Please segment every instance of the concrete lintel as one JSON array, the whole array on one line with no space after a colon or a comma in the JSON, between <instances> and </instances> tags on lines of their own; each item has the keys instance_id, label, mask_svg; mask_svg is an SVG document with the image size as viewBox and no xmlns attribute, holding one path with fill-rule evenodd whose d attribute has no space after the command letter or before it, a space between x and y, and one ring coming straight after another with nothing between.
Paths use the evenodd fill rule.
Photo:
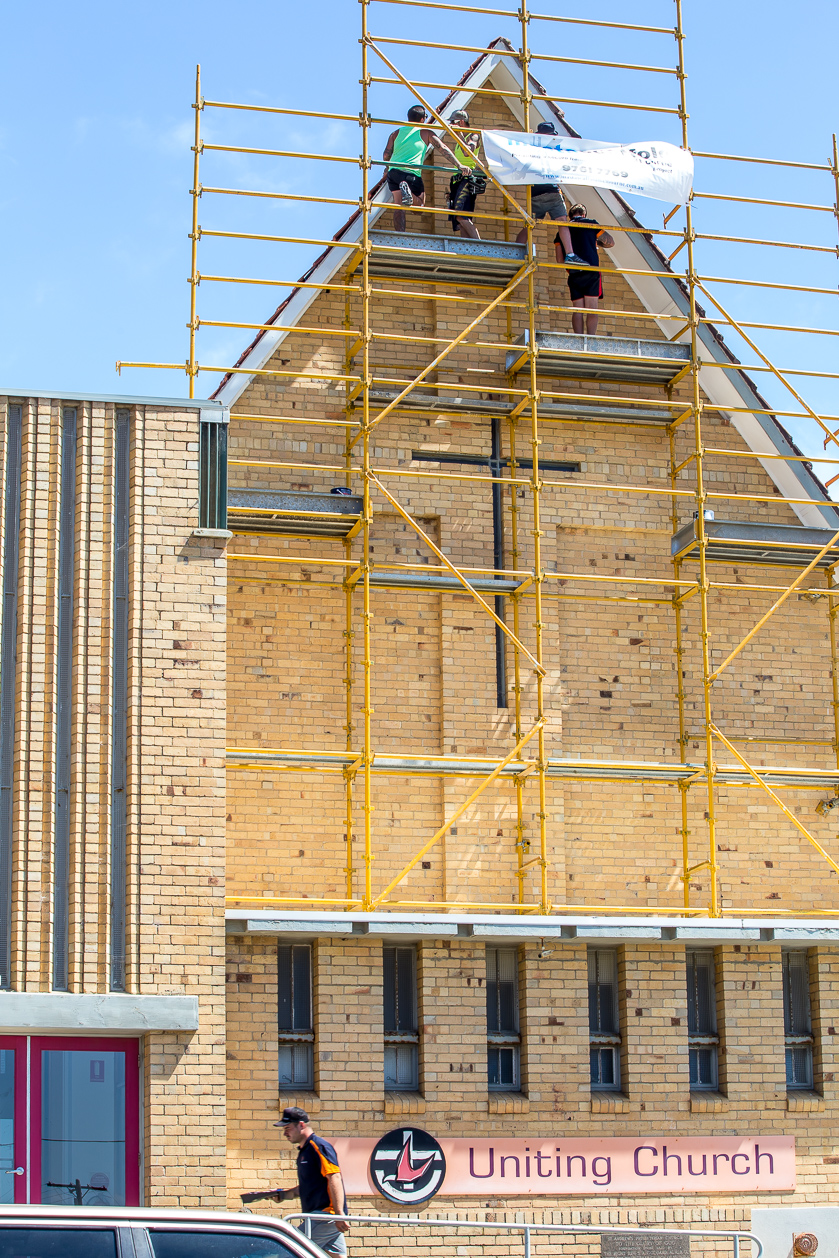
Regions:
<instances>
[{"instance_id":1,"label":"concrete lintel","mask_svg":"<svg viewBox=\"0 0 839 1258\"><path fill-rule=\"evenodd\" d=\"M0 1029L3 1033L60 1032L71 1031L132 1033L139 1034L152 1031L196 1031L198 1027L198 998L193 996L169 995L136 995L111 993L91 994L20 992L0 992Z\"/></svg>"},{"instance_id":2,"label":"concrete lintel","mask_svg":"<svg viewBox=\"0 0 839 1258\"><path fill-rule=\"evenodd\" d=\"M670 929L664 928L661 933L663 939L672 939L683 942L717 943L759 941L765 938L766 932L757 927L742 927L720 924L715 920L701 927L694 925L680 926Z\"/></svg>"},{"instance_id":3,"label":"concrete lintel","mask_svg":"<svg viewBox=\"0 0 839 1258\"><path fill-rule=\"evenodd\" d=\"M269 918L248 918L237 923L238 928L231 933L304 934L319 936L361 933L353 931L353 921L347 917L335 918L303 918L297 919L281 917ZM231 921L226 924L231 928Z\"/></svg>"},{"instance_id":4,"label":"concrete lintel","mask_svg":"<svg viewBox=\"0 0 839 1258\"><path fill-rule=\"evenodd\" d=\"M447 920L441 916L441 920L433 922L421 921L412 924L398 921L392 922L386 919L370 922L366 933L373 935L423 937L458 937L458 927L456 922Z\"/></svg>"},{"instance_id":5,"label":"concrete lintel","mask_svg":"<svg viewBox=\"0 0 839 1258\"><path fill-rule=\"evenodd\" d=\"M835 924L816 919L730 918L688 918L651 914L647 917L576 915L542 915L425 913L421 914L364 912L335 913L328 911L289 912L279 915L268 910L247 911L227 910L227 933L232 934L267 934L292 936L373 935L411 939L456 937L515 942L540 940L618 943L635 939L665 943L674 941L712 946L721 943L795 941L839 945L839 921Z\"/></svg>"}]
</instances>

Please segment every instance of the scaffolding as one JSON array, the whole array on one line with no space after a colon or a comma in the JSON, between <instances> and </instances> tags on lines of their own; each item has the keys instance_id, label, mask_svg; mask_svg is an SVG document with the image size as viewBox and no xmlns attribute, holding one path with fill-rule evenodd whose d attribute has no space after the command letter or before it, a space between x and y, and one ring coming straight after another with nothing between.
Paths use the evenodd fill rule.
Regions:
<instances>
[{"instance_id":1,"label":"scaffolding","mask_svg":"<svg viewBox=\"0 0 839 1258\"><path fill-rule=\"evenodd\" d=\"M683 207L673 206L658 230L629 220L608 230L656 242L653 264L645 269L613 266L609 274L654 276L678 286L683 312L632 311L631 319L671 325L666 340L610 339L544 332L538 320L575 309L536 298L539 271L600 270L537 258L530 190L503 187L478 157L477 164L502 197L502 213L475 212L474 221L501 223L505 240L467 241L436 236L434 226L450 210L432 205L411 208L412 222L430 223L432 231L396 233L375 228L387 192L373 181L372 125L403 123L371 112L374 86L400 87L425 109L438 133L452 145L464 132L428 100L427 90L468 93L468 84L419 81L402 72L394 60L400 46L488 55L487 47L393 38L371 32L370 18L404 6L433 18L435 12L504 17L518 30L518 46L495 40L489 50L522 72L519 92L481 86L481 95L517 102L525 131L535 130L539 106L586 105L674 116L689 150L682 2L675 0L674 26L651 26L537 13L523 0L517 10L413 0L360 0L361 107L359 116L206 100L196 76L188 359L185 363L125 363L118 366L185 369L192 398L199 373L305 379L344 386L343 419L242 414L235 418L278 426L302 424L344 431L344 463L231 459L231 467L329 472L342 476L350 496L231 490L229 508L234 530L302 538L332 536L343 545L344 559L230 553L230 566L245 561L288 572L303 564L341 573L345 623L346 748L340 750L230 748L229 763L239 768L341 774L345 782L346 896L235 896L236 905L378 910L663 913L717 917L744 911L721 903L717 830L719 786L739 786L762 792L836 873L839 864L778 794L786 787L839 797L839 673L837 661L839 514L829 497L743 494L710 489L709 468L719 456L810 467L807 457L790 446L763 453L708 447L702 420L708 411L811 420L839 458L839 416L821 414L808 404L790 377L839 378L837 374L777 367L753 338L756 331L837 335L832 329L738 320L716 294L722 284L836 296L836 289L704 275L696 265L699 242L724 240L839 255L833 246L704 234L693 225L699 198L833 214L839 227L839 157L834 135L830 160L822 164L693 151L701 159L819 172L830 180L832 202L813 204L696 191L683 208L683 226L669 226ZM375 590L463 590L495 625L498 689L512 659L512 745L502 758L387 755L377 751L372 709L371 593ZM680 758L673 764L549 757L547 749L543 604L546 600L662 606L673 611ZM548 781L660 782L679 792L681 819L677 848L683 893L681 905L565 904L553 896L548 841ZM714 685L772 617L816 573L826 578L818 595L827 609L832 681L833 739L736 739L722 732ZM276 332L277 325L199 319L198 285L214 281L344 293L343 328L292 326L295 335L342 338L342 373L199 363L196 337L201 326ZM673 575L667 578L548 571L542 548L541 499L545 492L568 488L595 494L661 495L671 503ZM515 783L516 872L510 894L493 903L400 899L400 883L498 779ZM576 424L590 423L667 432L669 485L554 479L540 454L540 423ZM399 477L491 485L496 524L506 502L511 564L497 545L492 569L455 565L399 499ZM478 778L478 783L384 887L374 882L373 780L378 775ZM493 453L482 472L381 468L374 457L373 432L391 416L424 413L440 409L493 419ZM201 185L202 158L212 150L357 166L361 177L358 201ZM201 118L206 110L232 110L360 124L360 157L211 144L202 141ZM340 233L331 240L206 230L199 225L199 203L203 195L261 197L350 207L358 239ZM267 240L336 250L353 259L341 282L285 281L201 274L198 243L208 237ZM612 68L674 81L675 101L667 106L550 95L532 76L537 62ZM675 66L639 65L538 53L532 35L557 25L648 33L674 41ZM466 324L450 338L410 336L372 326L378 299L411 294L462 313ZM712 661L711 594L745 591L774 595L774 601L720 664ZM376 498L397 514L433 556L432 564L379 564L371 556L371 527ZM772 409L753 388L748 405L714 405L704 398L699 376L717 370L725 377L763 371L789 393L797 409ZM715 500L823 507L832 527L760 526L711 518ZM502 400L485 401L486 384L451 383L432 378L458 347L487 349L505 356L506 388ZM694 599L700 609L702 762L690 763L685 679L685 606ZM753 765L740 748L749 741L832 748L835 769ZM371 356L375 343L408 344L429 359L415 374L377 371ZM754 363L709 358L703 333L729 327L752 350ZM770 578L759 584L714 580L713 565L734 560L770 567ZM689 825L688 796L696 790L705 793L706 833L699 854ZM528 563L522 563L520 490L528 494L532 533ZM642 391L585 392L573 381L632 381ZM502 342L482 336L482 326L495 311L506 312L508 336ZM354 642L361 636L361 728L356 728ZM536 850L525 836L525 801L537 798ZM526 721L521 697L528 672L535 682L535 717ZM675 437L684 424L693 433L690 454L677 462ZM704 872L709 892L704 903L692 903L691 877ZM681 499L694 507L694 523L680 528ZM524 319L524 336L513 342L512 312ZM673 393L680 382L689 383L689 399L679 404ZM466 283L476 290L470 298L448 291ZM622 309L600 309L601 317L628 318ZM501 458L501 428L506 426L509 457ZM518 452L524 429L530 457ZM671 267L682 252L683 272Z\"/></svg>"}]
</instances>

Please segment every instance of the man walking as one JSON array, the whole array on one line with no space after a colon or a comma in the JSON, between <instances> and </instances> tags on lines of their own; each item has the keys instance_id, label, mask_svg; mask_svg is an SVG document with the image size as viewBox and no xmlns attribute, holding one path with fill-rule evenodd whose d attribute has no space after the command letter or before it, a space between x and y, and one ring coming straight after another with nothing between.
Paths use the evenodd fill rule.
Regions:
<instances>
[{"instance_id":1,"label":"man walking","mask_svg":"<svg viewBox=\"0 0 839 1258\"><path fill-rule=\"evenodd\" d=\"M466 169L447 146L430 130L420 125L427 120L427 112L422 106L414 105L407 112L408 125L391 132L383 153L384 162L388 163L386 173L388 187L392 194L394 203L398 208L404 204L421 206L425 204L425 190L422 174L425 157L429 147L434 148L463 173L467 173ZM396 231L404 231L406 226L405 211L399 208L394 211L394 226Z\"/></svg>"},{"instance_id":2,"label":"man walking","mask_svg":"<svg viewBox=\"0 0 839 1258\"><path fill-rule=\"evenodd\" d=\"M571 224L570 237L573 253L567 252L566 242L557 234L555 240L557 262L578 262L590 267L600 267L598 247L613 248L614 238L587 216L587 207L579 202L570 208L569 215ZM598 322L598 306L603 294L602 274L598 271L586 270L567 271L569 289L572 305L580 308L580 314L575 310L572 316L572 325L574 333L596 334ZM586 311L584 330L583 307Z\"/></svg>"},{"instance_id":3,"label":"man walking","mask_svg":"<svg viewBox=\"0 0 839 1258\"><path fill-rule=\"evenodd\" d=\"M346 1256L347 1248L343 1233L349 1231L349 1223L341 1216L346 1216L346 1200L335 1148L327 1141L314 1133L307 1112L298 1107L288 1107L274 1126L282 1128L285 1138L298 1148L296 1163L298 1180L298 1187L241 1194L243 1204L270 1199L278 1201L300 1196L302 1213L324 1215L323 1219L310 1219L306 1229L312 1240L329 1255Z\"/></svg>"}]
</instances>

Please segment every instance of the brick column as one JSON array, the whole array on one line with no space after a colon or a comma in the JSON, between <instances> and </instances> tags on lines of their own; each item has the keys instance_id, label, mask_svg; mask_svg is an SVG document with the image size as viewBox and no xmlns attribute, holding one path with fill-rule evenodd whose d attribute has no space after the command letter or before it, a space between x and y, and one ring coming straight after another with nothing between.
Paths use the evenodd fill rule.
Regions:
<instances>
[{"instance_id":1,"label":"brick column","mask_svg":"<svg viewBox=\"0 0 839 1258\"><path fill-rule=\"evenodd\" d=\"M340 1126L348 1134L373 1134L372 1119L383 1116L384 1102L382 943L379 939L368 940L362 937L348 939L326 938L317 941L314 954L315 1089L326 1113L333 1112L341 1116Z\"/></svg>"},{"instance_id":2,"label":"brick column","mask_svg":"<svg viewBox=\"0 0 839 1258\"><path fill-rule=\"evenodd\" d=\"M485 947L470 940L424 941L418 950L418 981L420 1041L420 1081L428 1110L434 1114L433 1130L460 1130L459 1125L467 1115L471 1120L486 1115L487 1097Z\"/></svg>"},{"instance_id":3,"label":"brick column","mask_svg":"<svg viewBox=\"0 0 839 1258\"><path fill-rule=\"evenodd\" d=\"M627 944L619 953L619 989L621 998L622 1046L621 1056L622 1090L629 1099L631 1111L657 1112L663 1116L690 1111L686 980L684 947L641 944Z\"/></svg>"},{"instance_id":4,"label":"brick column","mask_svg":"<svg viewBox=\"0 0 839 1258\"><path fill-rule=\"evenodd\" d=\"M522 1085L531 1108L537 1107L544 1114L587 1110L589 1105L588 1010L586 945L551 941L547 947L549 955L540 958L541 944L526 944L520 950L519 980L521 996L521 1061Z\"/></svg>"},{"instance_id":5,"label":"brick column","mask_svg":"<svg viewBox=\"0 0 839 1258\"><path fill-rule=\"evenodd\" d=\"M785 1108L786 1098L781 952L778 946L744 944L720 947L717 960L717 1001L720 1041L719 1064L720 1088L732 1104L748 1105L756 1111Z\"/></svg>"}]
</instances>

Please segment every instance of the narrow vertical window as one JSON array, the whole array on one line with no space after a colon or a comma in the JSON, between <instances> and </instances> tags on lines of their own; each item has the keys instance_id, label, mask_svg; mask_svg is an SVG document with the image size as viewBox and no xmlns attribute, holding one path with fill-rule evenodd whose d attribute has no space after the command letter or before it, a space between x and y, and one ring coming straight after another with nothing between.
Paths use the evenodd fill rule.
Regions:
<instances>
[{"instance_id":1,"label":"narrow vertical window","mask_svg":"<svg viewBox=\"0 0 839 1258\"><path fill-rule=\"evenodd\" d=\"M785 950L782 954L786 1079L787 1089L813 1089L813 1040L811 1018L809 975L809 960L806 950Z\"/></svg>"},{"instance_id":2,"label":"narrow vertical window","mask_svg":"<svg viewBox=\"0 0 839 1258\"><path fill-rule=\"evenodd\" d=\"M411 946L404 947L386 946L383 950L383 1017L384 1039L384 1086L386 1091L415 1091L419 1088L416 977L416 949Z\"/></svg>"},{"instance_id":3,"label":"narrow vertical window","mask_svg":"<svg viewBox=\"0 0 839 1258\"><path fill-rule=\"evenodd\" d=\"M620 1038L617 993L617 952L612 949L588 948L588 990L591 1088L598 1091L618 1091L620 1087Z\"/></svg>"},{"instance_id":4,"label":"narrow vertical window","mask_svg":"<svg viewBox=\"0 0 839 1258\"><path fill-rule=\"evenodd\" d=\"M63 991L69 989L69 911L71 804L71 754L73 679L74 584L75 545L77 408L65 407L62 412L61 437L57 622L55 683L55 771L53 889L53 989Z\"/></svg>"},{"instance_id":5,"label":"narrow vertical window","mask_svg":"<svg viewBox=\"0 0 839 1258\"><path fill-rule=\"evenodd\" d=\"M518 980L518 954L515 948L486 947L487 1035L488 1086L490 1090L520 1091L520 1048Z\"/></svg>"},{"instance_id":6,"label":"narrow vertical window","mask_svg":"<svg viewBox=\"0 0 839 1258\"><path fill-rule=\"evenodd\" d=\"M278 945L278 1010L279 1088L286 1089L310 1090L314 1087L313 1054L314 1036L312 1014L311 946L307 944L282 945Z\"/></svg>"},{"instance_id":7,"label":"narrow vertical window","mask_svg":"<svg viewBox=\"0 0 839 1258\"><path fill-rule=\"evenodd\" d=\"M127 746L129 609L128 604L128 555L130 488L130 411L117 409L115 417L113 519L112 689L111 784L111 991L125 991L126 979L127 816Z\"/></svg>"},{"instance_id":8,"label":"narrow vertical window","mask_svg":"<svg viewBox=\"0 0 839 1258\"><path fill-rule=\"evenodd\" d=\"M9 405L7 413L7 436L6 440L2 623L0 642L0 988L9 989L11 985L11 923L13 848L14 747L15 742L17 611L21 477L22 405Z\"/></svg>"},{"instance_id":9,"label":"narrow vertical window","mask_svg":"<svg viewBox=\"0 0 839 1258\"><path fill-rule=\"evenodd\" d=\"M691 1090L716 1090L718 1086L718 1040L716 1014L715 963L713 950L688 949L686 955L686 964L690 1085Z\"/></svg>"},{"instance_id":10,"label":"narrow vertical window","mask_svg":"<svg viewBox=\"0 0 839 1258\"><path fill-rule=\"evenodd\" d=\"M202 417L207 413L203 411L199 426L199 528L227 529L227 424L216 420L216 416L209 422Z\"/></svg>"}]
</instances>

